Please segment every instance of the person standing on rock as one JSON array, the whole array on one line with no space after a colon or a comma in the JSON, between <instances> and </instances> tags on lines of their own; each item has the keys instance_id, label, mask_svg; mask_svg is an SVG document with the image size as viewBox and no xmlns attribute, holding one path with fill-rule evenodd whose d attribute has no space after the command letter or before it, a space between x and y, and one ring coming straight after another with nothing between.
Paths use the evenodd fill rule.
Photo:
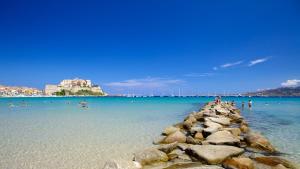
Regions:
<instances>
[{"instance_id":1,"label":"person standing on rock","mask_svg":"<svg viewBox=\"0 0 300 169\"><path fill-rule=\"evenodd\" d=\"M221 102L221 97L219 96L217 96L215 100L216 100L216 104L220 104Z\"/></svg>"},{"instance_id":2,"label":"person standing on rock","mask_svg":"<svg viewBox=\"0 0 300 169\"><path fill-rule=\"evenodd\" d=\"M219 96L216 96L215 99L215 104L218 104L219 102Z\"/></svg>"},{"instance_id":3,"label":"person standing on rock","mask_svg":"<svg viewBox=\"0 0 300 169\"><path fill-rule=\"evenodd\" d=\"M248 104L249 109L253 108L252 107L252 101L250 100L249 99Z\"/></svg>"}]
</instances>

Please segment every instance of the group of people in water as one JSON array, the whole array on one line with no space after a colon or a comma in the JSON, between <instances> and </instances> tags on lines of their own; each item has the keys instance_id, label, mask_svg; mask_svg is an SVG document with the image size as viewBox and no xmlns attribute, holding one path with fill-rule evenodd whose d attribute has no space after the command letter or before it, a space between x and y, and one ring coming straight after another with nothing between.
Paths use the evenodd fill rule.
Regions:
<instances>
[{"instance_id":1,"label":"group of people in water","mask_svg":"<svg viewBox=\"0 0 300 169\"><path fill-rule=\"evenodd\" d=\"M222 97L218 96L216 97L215 98L215 104L220 104L221 102L221 98ZM251 109L252 107L252 100L248 100L248 108ZM235 103L233 99L230 103L232 106L235 106ZM245 102L243 101L242 101L242 108L243 110L245 106Z\"/></svg>"}]
</instances>

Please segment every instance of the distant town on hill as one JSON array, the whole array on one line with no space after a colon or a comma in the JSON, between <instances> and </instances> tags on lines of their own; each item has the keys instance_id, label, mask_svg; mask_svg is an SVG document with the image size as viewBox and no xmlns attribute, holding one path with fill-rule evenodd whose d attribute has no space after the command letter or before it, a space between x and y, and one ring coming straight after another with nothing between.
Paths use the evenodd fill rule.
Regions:
<instances>
[{"instance_id":1,"label":"distant town on hill","mask_svg":"<svg viewBox=\"0 0 300 169\"><path fill-rule=\"evenodd\" d=\"M60 82L58 85L48 84L45 87L44 94L48 96L54 96L52 95L61 96L106 96L107 94L103 91L99 85L92 84L91 80L87 80L76 78L74 79L66 79Z\"/></svg>"},{"instance_id":2,"label":"distant town on hill","mask_svg":"<svg viewBox=\"0 0 300 169\"><path fill-rule=\"evenodd\" d=\"M99 85L92 84L91 80L87 80L75 78L76 79L66 79L62 81L58 84L57 85L49 84L46 85L44 90L40 90L36 88L25 87L9 86L0 85L0 97L29 97L50 96L105 96L108 94L103 91Z\"/></svg>"}]
</instances>

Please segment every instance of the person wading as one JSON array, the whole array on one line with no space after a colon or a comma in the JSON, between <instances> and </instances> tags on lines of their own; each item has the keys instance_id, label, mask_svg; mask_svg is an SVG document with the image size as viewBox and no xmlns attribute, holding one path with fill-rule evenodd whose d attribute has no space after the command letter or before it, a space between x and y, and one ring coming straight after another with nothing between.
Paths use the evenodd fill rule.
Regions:
<instances>
[{"instance_id":1,"label":"person wading","mask_svg":"<svg viewBox=\"0 0 300 169\"><path fill-rule=\"evenodd\" d=\"M249 99L248 104L249 109L253 108L252 107L252 101L250 100Z\"/></svg>"}]
</instances>

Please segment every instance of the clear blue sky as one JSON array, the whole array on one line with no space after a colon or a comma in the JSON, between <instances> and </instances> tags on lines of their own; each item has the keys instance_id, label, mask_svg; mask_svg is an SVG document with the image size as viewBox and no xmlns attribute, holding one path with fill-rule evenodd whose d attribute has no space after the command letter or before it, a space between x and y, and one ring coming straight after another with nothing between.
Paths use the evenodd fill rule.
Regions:
<instances>
[{"instance_id":1,"label":"clear blue sky","mask_svg":"<svg viewBox=\"0 0 300 169\"><path fill-rule=\"evenodd\" d=\"M222 1L208 1L194 0L190 1L166 0L127 0L91 1L87 0L77 1L52 0L48 1L12 1L0 1L0 56L1 60L0 77L0 84L37 87L42 89L46 83L58 83L63 79L79 77L86 79L91 79L94 83L99 84L107 91L111 93L124 93L133 92L142 94L157 93L177 93L180 87L182 94L204 93L211 92L239 92L278 87L284 82L291 80L298 84L300 76L300 1L293 0Z\"/></svg>"}]
</instances>

